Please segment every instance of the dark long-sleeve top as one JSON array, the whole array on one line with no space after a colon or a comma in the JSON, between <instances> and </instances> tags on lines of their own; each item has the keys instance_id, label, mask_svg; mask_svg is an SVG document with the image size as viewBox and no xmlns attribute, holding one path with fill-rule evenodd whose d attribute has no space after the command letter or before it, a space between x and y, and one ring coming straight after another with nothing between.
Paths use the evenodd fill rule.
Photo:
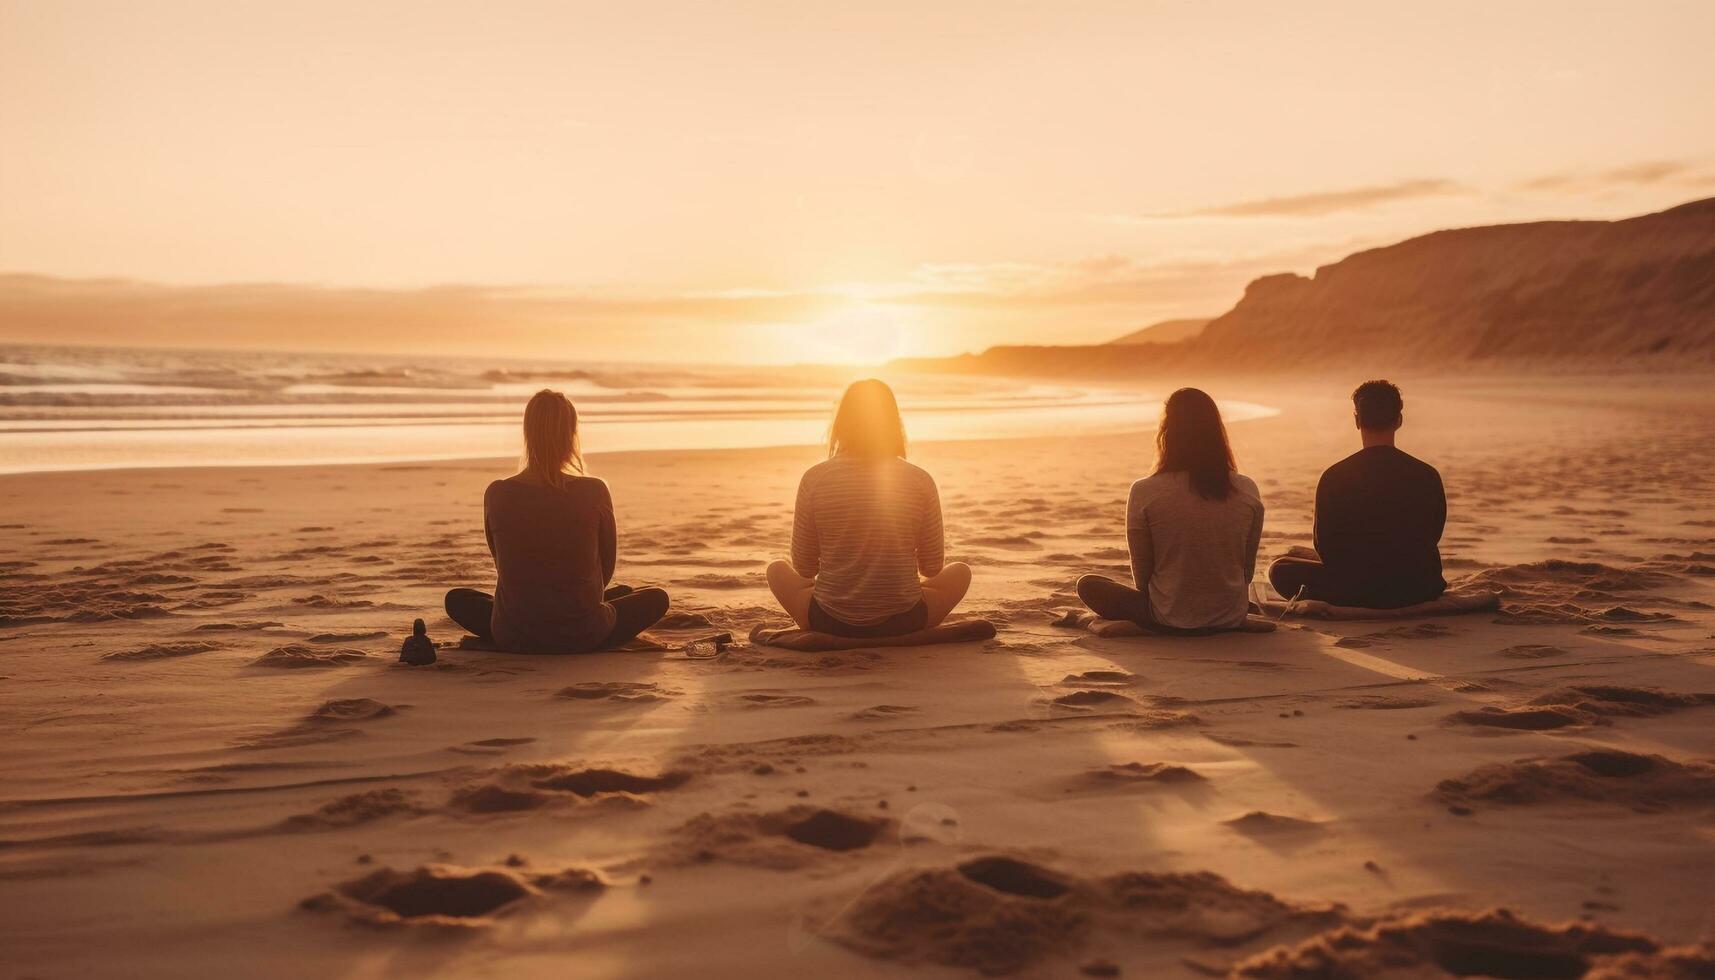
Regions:
<instances>
[{"instance_id":1,"label":"dark long-sleeve top","mask_svg":"<svg viewBox=\"0 0 1715 980\"><path fill-rule=\"evenodd\" d=\"M1335 587L1342 593L1377 604L1427 600L1441 594L1445 587L1438 545L1446 520L1446 500L1441 476L1433 467L1392 446L1373 446L1361 450L1327 468L1317 487L1314 523L1314 545Z\"/></svg>"},{"instance_id":2,"label":"dark long-sleeve top","mask_svg":"<svg viewBox=\"0 0 1715 980\"><path fill-rule=\"evenodd\" d=\"M497 571L492 627L496 642L505 649L538 652L576 652L595 649L611 633L615 618L614 608L602 600L605 588L612 577L616 561L616 529L610 492L600 479L568 476L559 488L513 478L490 483L484 498L485 530Z\"/></svg>"}]
</instances>

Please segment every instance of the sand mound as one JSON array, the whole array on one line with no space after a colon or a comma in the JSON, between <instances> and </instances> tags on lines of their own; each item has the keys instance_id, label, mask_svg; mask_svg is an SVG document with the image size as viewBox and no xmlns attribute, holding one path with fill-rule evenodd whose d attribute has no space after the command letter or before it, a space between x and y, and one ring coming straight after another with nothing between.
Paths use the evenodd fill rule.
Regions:
<instances>
[{"instance_id":1,"label":"sand mound","mask_svg":"<svg viewBox=\"0 0 1715 980\"><path fill-rule=\"evenodd\" d=\"M1715 704L1715 694L1705 693L1681 694L1654 689L1607 685L1575 685L1553 691L1532 700L1533 705L1558 706L1603 717L1645 717L1659 715L1690 707Z\"/></svg>"},{"instance_id":2,"label":"sand mound","mask_svg":"<svg viewBox=\"0 0 1715 980\"><path fill-rule=\"evenodd\" d=\"M1584 975L1583 980L1705 980L1715 976L1715 945L1705 944L1696 946L1669 947L1653 952L1632 952L1599 959L1593 969Z\"/></svg>"},{"instance_id":3,"label":"sand mound","mask_svg":"<svg viewBox=\"0 0 1715 980\"><path fill-rule=\"evenodd\" d=\"M104 655L100 658L105 661L129 662L148 661L174 658L208 652L222 648L222 644L205 641L179 641L148 645L134 650L115 652Z\"/></svg>"},{"instance_id":4,"label":"sand mound","mask_svg":"<svg viewBox=\"0 0 1715 980\"><path fill-rule=\"evenodd\" d=\"M1059 707L1085 710L1099 708L1110 710L1123 710L1137 705L1132 698L1114 691L1097 689L1076 691L1050 699L1050 703Z\"/></svg>"},{"instance_id":5,"label":"sand mound","mask_svg":"<svg viewBox=\"0 0 1715 980\"><path fill-rule=\"evenodd\" d=\"M680 692L647 682L585 682L564 687L555 693L557 697L578 700L600 700L627 703L653 703L677 696Z\"/></svg>"},{"instance_id":6,"label":"sand mound","mask_svg":"<svg viewBox=\"0 0 1715 980\"><path fill-rule=\"evenodd\" d=\"M580 868L528 875L509 869L469 869L432 864L403 872L385 868L336 886L335 890L303 900L299 907L316 911L342 911L356 922L378 926L409 925L457 928L481 927L541 896L544 890L594 892L606 887L606 882L596 873Z\"/></svg>"},{"instance_id":7,"label":"sand mound","mask_svg":"<svg viewBox=\"0 0 1715 980\"><path fill-rule=\"evenodd\" d=\"M1324 924L1339 911L1329 906L1310 907L1287 904L1264 892L1241 890L1210 873L1166 874L1131 872L1089 881L1008 856L984 856L950 867L899 872L867 891L833 927L835 939L856 951L878 958L970 968L991 975L1016 972L1049 957L1074 955L1093 934L1186 940L1203 946L1224 946L1246 941L1294 920Z\"/></svg>"},{"instance_id":8,"label":"sand mound","mask_svg":"<svg viewBox=\"0 0 1715 980\"><path fill-rule=\"evenodd\" d=\"M1657 755L1644 755L1612 749L1596 749L1551 760L1528 760L1482 766L1460 779L1447 779L1437 786L1437 795L1451 803L1483 802L1507 805L1528 805L1579 800L1620 804L1641 810L1653 810L1715 803L1715 765L1699 762L1683 763Z\"/></svg>"},{"instance_id":9,"label":"sand mound","mask_svg":"<svg viewBox=\"0 0 1715 980\"><path fill-rule=\"evenodd\" d=\"M423 812L414 802L412 796L396 787L363 792L342 797L325 804L312 813L295 815L286 819L282 825L285 829L298 831L325 830L354 826L397 814Z\"/></svg>"},{"instance_id":10,"label":"sand mound","mask_svg":"<svg viewBox=\"0 0 1715 980\"><path fill-rule=\"evenodd\" d=\"M326 668L339 667L361 662L369 658L364 652L346 648L320 649L303 644L289 644L273 650L252 662L250 666L293 669L302 668Z\"/></svg>"},{"instance_id":11,"label":"sand mound","mask_svg":"<svg viewBox=\"0 0 1715 980\"><path fill-rule=\"evenodd\" d=\"M701 613L681 612L669 612L653 625L650 629L668 630L712 629L718 626L708 616Z\"/></svg>"},{"instance_id":12,"label":"sand mound","mask_svg":"<svg viewBox=\"0 0 1715 980\"><path fill-rule=\"evenodd\" d=\"M1619 568L1596 562L1550 560L1486 569L1460 580L1459 587L1478 587L1499 590L1507 601L1496 621L1509 624L1534 625L1571 624L1589 626L1606 626L1677 621L1673 615L1633 608L1633 604L1681 607L1688 603L1658 594L1662 590L1685 586L1680 576L1649 567Z\"/></svg>"},{"instance_id":13,"label":"sand mound","mask_svg":"<svg viewBox=\"0 0 1715 980\"><path fill-rule=\"evenodd\" d=\"M483 814L519 812L537 809L553 802L554 797L550 794L524 789L511 788L495 783L485 783L472 786L462 787L455 791L449 803L449 807L471 813Z\"/></svg>"},{"instance_id":14,"label":"sand mound","mask_svg":"<svg viewBox=\"0 0 1715 980\"><path fill-rule=\"evenodd\" d=\"M631 807L647 805L647 794L676 788L691 779L688 772L676 770L652 776L608 768L575 768L563 765L537 764L506 767L491 781L462 786L449 799L449 808L477 814L517 812L537 809L558 802L571 802L574 798Z\"/></svg>"},{"instance_id":15,"label":"sand mound","mask_svg":"<svg viewBox=\"0 0 1715 980\"><path fill-rule=\"evenodd\" d=\"M393 707L369 698L351 698L326 701L308 716L310 720L320 722L345 722L371 720L390 716L396 713Z\"/></svg>"},{"instance_id":16,"label":"sand mound","mask_svg":"<svg viewBox=\"0 0 1715 980\"><path fill-rule=\"evenodd\" d=\"M1241 833L1248 835L1273 835L1318 833L1322 831L1322 825L1314 821L1270 813L1264 811L1252 811L1241 816L1224 821L1225 825Z\"/></svg>"},{"instance_id":17,"label":"sand mound","mask_svg":"<svg viewBox=\"0 0 1715 980\"><path fill-rule=\"evenodd\" d=\"M1564 706L1505 708L1491 707L1455 712L1445 720L1450 724L1486 728L1529 731L1541 731L1592 723L1599 720L1587 712Z\"/></svg>"},{"instance_id":18,"label":"sand mound","mask_svg":"<svg viewBox=\"0 0 1715 980\"><path fill-rule=\"evenodd\" d=\"M958 867L902 872L869 889L835 926L834 939L867 956L910 963L925 962L974 969L990 976L1014 972L1053 953L1070 951L1080 945L1090 930L1091 916L1083 904L1066 895L1072 885L1051 872L1005 858L983 858Z\"/></svg>"},{"instance_id":19,"label":"sand mound","mask_svg":"<svg viewBox=\"0 0 1715 980\"><path fill-rule=\"evenodd\" d=\"M1139 732L1160 730L1181 727L1201 725L1203 720L1193 713L1173 710L1148 710L1136 718L1114 723L1111 727L1115 730Z\"/></svg>"},{"instance_id":20,"label":"sand mound","mask_svg":"<svg viewBox=\"0 0 1715 980\"><path fill-rule=\"evenodd\" d=\"M1583 978L1605 955L1658 953L1660 944L1646 936L1577 923L1549 927L1521 919L1503 909L1481 912L1433 911L1386 920L1366 927L1349 926L1332 929L1294 946L1274 948L1235 965L1233 976L1300 980L1313 977L1335 980L1381 977L1463 976L1476 975L1506 978Z\"/></svg>"},{"instance_id":21,"label":"sand mound","mask_svg":"<svg viewBox=\"0 0 1715 980\"><path fill-rule=\"evenodd\" d=\"M1090 670L1077 674L1069 674L1060 683L1067 686L1130 686L1138 683L1138 678L1129 672L1117 670Z\"/></svg>"},{"instance_id":22,"label":"sand mound","mask_svg":"<svg viewBox=\"0 0 1715 980\"><path fill-rule=\"evenodd\" d=\"M1098 784L1121 785L1144 783L1154 784L1169 783L1184 783L1205 781L1205 777L1187 767L1165 763L1151 763L1129 762L1091 770L1086 775L1087 779Z\"/></svg>"},{"instance_id":23,"label":"sand mound","mask_svg":"<svg viewBox=\"0 0 1715 980\"><path fill-rule=\"evenodd\" d=\"M699 815L676 829L665 856L678 863L696 863L719 860L778 870L792 870L827 860L831 855L865 850L895 825L891 820L801 804L782 810L763 813L745 812Z\"/></svg>"},{"instance_id":24,"label":"sand mound","mask_svg":"<svg viewBox=\"0 0 1715 980\"><path fill-rule=\"evenodd\" d=\"M641 794L677 788L689 780L690 774L683 771L670 771L657 776L645 776L603 767L562 771L533 780L532 784L535 788L570 793L587 798L602 793L620 793Z\"/></svg>"}]
</instances>

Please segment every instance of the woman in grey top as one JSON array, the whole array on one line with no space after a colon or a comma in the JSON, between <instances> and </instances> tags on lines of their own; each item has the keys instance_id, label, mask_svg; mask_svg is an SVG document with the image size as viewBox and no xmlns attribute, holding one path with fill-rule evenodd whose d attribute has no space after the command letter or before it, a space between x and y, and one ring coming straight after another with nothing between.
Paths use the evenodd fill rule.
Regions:
<instances>
[{"instance_id":1,"label":"woman in grey top","mask_svg":"<svg viewBox=\"0 0 1715 980\"><path fill-rule=\"evenodd\" d=\"M1133 484L1125 518L1135 589L1100 575L1085 575L1076 587L1086 605L1104 619L1128 620L1155 631L1200 633L1239 628L1245 621L1265 510L1254 481L1238 474L1216 402L1199 389L1185 388L1174 392L1166 402L1157 437L1158 461L1154 474Z\"/></svg>"},{"instance_id":2,"label":"woman in grey top","mask_svg":"<svg viewBox=\"0 0 1715 980\"><path fill-rule=\"evenodd\" d=\"M903 425L892 389L877 379L854 382L844 393L830 431L829 458L806 471L797 493L790 560L776 560L766 570L771 590L799 627L851 638L900 635L939 625L967 592L971 572L965 563L945 563L942 517L936 484L926 471L907 462Z\"/></svg>"},{"instance_id":3,"label":"woman in grey top","mask_svg":"<svg viewBox=\"0 0 1715 980\"><path fill-rule=\"evenodd\" d=\"M577 653L622 646L659 620L668 610L668 594L659 588L608 587L616 565L617 539L612 500L605 482L585 475L579 448L575 406L560 392L544 390L531 397L523 417L527 459L521 473L490 484L484 496L484 530L496 566L497 582L493 596L471 588L452 589L444 599L448 616L471 633L496 642L504 650L532 653Z\"/></svg>"}]
</instances>

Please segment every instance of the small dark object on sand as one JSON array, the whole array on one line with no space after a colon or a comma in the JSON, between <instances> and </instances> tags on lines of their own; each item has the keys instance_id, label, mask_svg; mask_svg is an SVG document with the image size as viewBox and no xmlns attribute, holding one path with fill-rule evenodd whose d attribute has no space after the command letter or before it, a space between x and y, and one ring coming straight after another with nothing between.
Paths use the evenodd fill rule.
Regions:
<instances>
[{"instance_id":1,"label":"small dark object on sand","mask_svg":"<svg viewBox=\"0 0 1715 980\"><path fill-rule=\"evenodd\" d=\"M400 661L412 665L428 665L436 662L436 645L427 637L425 621L417 618L413 624L413 635L404 641L401 648Z\"/></svg>"},{"instance_id":2,"label":"small dark object on sand","mask_svg":"<svg viewBox=\"0 0 1715 980\"><path fill-rule=\"evenodd\" d=\"M725 652L726 647L732 643L732 636L730 632L723 632L698 638L687 644L684 649L685 656L690 659L713 659Z\"/></svg>"}]
</instances>

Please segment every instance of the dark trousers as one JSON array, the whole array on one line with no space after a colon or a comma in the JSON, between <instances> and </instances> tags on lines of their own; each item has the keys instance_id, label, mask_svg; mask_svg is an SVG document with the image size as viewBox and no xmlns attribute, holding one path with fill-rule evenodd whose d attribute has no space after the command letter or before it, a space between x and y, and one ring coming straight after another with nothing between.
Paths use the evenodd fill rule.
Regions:
<instances>
[{"instance_id":1,"label":"dark trousers","mask_svg":"<svg viewBox=\"0 0 1715 980\"><path fill-rule=\"evenodd\" d=\"M814 631L847 638L873 638L905 635L923 630L927 624L927 603L921 600L909 610L889 617L879 622L862 625L849 624L831 615L812 597L807 616L810 629Z\"/></svg>"},{"instance_id":2,"label":"dark trousers","mask_svg":"<svg viewBox=\"0 0 1715 980\"><path fill-rule=\"evenodd\" d=\"M1082 576L1077 583L1078 595L1088 608L1103 619L1129 621L1149 631L1169 635L1204 635L1228 631L1211 629L1185 629L1160 623L1154 616L1147 595L1134 588L1104 576L1091 574Z\"/></svg>"},{"instance_id":3,"label":"dark trousers","mask_svg":"<svg viewBox=\"0 0 1715 980\"><path fill-rule=\"evenodd\" d=\"M1377 581L1364 590L1352 589L1337 581L1322 562L1314 558L1290 556L1278 559L1269 567L1268 578L1275 591L1288 600L1299 598L1323 601L1335 605L1380 609L1400 608L1433 600L1442 594L1443 589Z\"/></svg>"},{"instance_id":4,"label":"dark trousers","mask_svg":"<svg viewBox=\"0 0 1715 980\"><path fill-rule=\"evenodd\" d=\"M669 594L658 588L633 589L627 586L617 585L606 590L603 599L615 608L616 616L614 627L598 649L613 649L624 645L661 619L669 608ZM492 640L492 617L494 602L492 595L475 589L456 588L449 591L444 599L447 616L467 631L479 637Z\"/></svg>"}]
</instances>

